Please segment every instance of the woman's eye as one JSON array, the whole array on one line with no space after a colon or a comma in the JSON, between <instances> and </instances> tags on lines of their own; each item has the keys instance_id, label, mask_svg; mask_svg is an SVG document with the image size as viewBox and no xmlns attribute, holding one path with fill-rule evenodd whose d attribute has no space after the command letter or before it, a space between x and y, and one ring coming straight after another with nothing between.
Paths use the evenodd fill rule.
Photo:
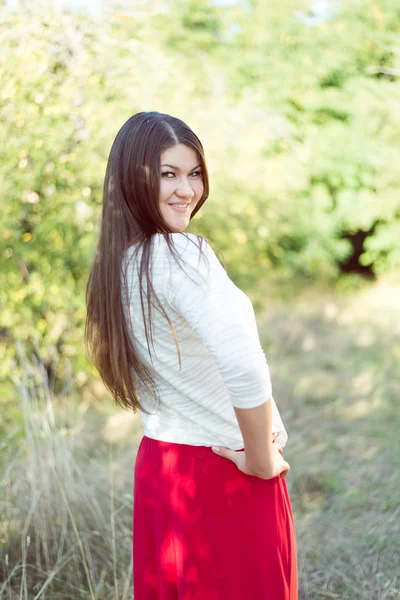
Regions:
<instances>
[{"instance_id":1,"label":"woman's eye","mask_svg":"<svg viewBox=\"0 0 400 600\"><path fill-rule=\"evenodd\" d=\"M175 173L173 172L163 172L162 175L162 177L166 178L170 178L169 175L175 176ZM191 176L201 176L201 170L198 170L191 173Z\"/></svg>"}]
</instances>

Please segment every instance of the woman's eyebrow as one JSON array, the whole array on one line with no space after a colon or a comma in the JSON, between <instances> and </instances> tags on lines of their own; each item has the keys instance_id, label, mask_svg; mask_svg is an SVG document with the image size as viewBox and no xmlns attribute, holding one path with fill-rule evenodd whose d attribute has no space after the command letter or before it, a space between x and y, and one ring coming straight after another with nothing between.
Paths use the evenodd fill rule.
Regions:
<instances>
[{"instance_id":1,"label":"woman's eyebrow","mask_svg":"<svg viewBox=\"0 0 400 600\"><path fill-rule=\"evenodd\" d=\"M160 166L169 167L179 171L180 170L179 167L178 167L171 165L167 164L163 164ZM201 166L200 162L198 165L196 165L193 169L189 170L192 171Z\"/></svg>"}]
</instances>

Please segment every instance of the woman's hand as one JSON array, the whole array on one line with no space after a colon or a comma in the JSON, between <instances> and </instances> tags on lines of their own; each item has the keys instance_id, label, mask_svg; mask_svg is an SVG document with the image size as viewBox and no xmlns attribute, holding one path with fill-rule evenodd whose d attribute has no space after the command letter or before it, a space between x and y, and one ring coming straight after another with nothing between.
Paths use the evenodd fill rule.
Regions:
<instances>
[{"instance_id":1,"label":"woman's hand","mask_svg":"<svg viewBox=\"0 0 400 600\"><path fill-rule=\"evenodd\" d=\"M284 479L286 478L290 470L290 465L284 459L282 455L283 450L282 445L275 441L273 441L274 455L273 465L269 473L265 476L261 477L251 469L247 464L245 452L238 452L226 447L212 447L213 451L223 457L234 462L239 470L245 474L255 476L266 480L278 476ZM214 448L218 448L218 451Z\"/></svg>"}]
</instances>

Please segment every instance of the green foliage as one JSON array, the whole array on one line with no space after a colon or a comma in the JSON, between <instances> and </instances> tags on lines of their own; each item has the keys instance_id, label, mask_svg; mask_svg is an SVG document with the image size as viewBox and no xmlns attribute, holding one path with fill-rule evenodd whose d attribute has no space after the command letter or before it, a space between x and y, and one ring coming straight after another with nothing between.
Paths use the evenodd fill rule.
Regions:
<instances>
[{"instance_id":1,"label":"green foliage","mask_svg":"<svg viewBox=\"0 0 400 600\"><path fill-rule=\"evenodd\" d=\"M339 276L338 264L351 253L351 244L342 236L362 230L369 233L359 262L377 274L399 269L400 188L399 161L400 122L399 99L399 8L392 0L351 1L313 25L303 19L310 3L272 0L267 11L261 0L223 4L209 0L133 3L109 9L105 18L27 3L16 9L1 7L0 134L7 142L1 150L2 218L0 228L0 251L3 268L0 277L1 379L11 371L16 338L27 344L37 331L48 361L59 353L71 359L83 382L90 370L83 353L82 331L85 314L84 291L100 222L103 178L109 149L120 126L138 110L161 110L187 120L204 143L211 176L211 196L191 225L191 230L203 234L222 252L233 280L248 290L255 290L277 274L287 286L294 279L335 281Z\"/></svg>"}]
</instances>

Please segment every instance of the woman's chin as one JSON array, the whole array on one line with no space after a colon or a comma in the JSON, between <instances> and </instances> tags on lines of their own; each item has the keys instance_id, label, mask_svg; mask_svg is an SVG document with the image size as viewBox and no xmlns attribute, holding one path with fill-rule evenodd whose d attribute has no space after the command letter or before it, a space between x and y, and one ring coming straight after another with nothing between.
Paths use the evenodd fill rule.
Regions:
<instances>
[{"instance_id":1,"label":"woman's chin","mask_svg":"<svg viewBox=\"0 0 400 600\"><path fill-rule=\"evenodd\" d=\"M186 219L177 219L171 220L167 223L173 232L181 232L185 230L189 224L189 219L185 218Z\"/></svg>"}]
</instances>

